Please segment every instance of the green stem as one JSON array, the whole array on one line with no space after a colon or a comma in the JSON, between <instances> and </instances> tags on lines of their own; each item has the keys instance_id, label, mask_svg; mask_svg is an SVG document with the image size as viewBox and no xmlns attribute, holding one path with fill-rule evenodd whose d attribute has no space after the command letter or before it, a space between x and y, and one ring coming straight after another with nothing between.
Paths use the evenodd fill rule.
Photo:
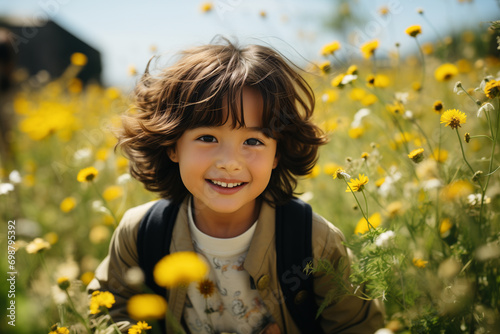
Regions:
<instances>
[{"instance_id":1,"label":"green stem","mask_svg":"<svg viewBox=\"0 0 500 334\"><path fill-rule=\"evenodd\" d=\"M461 138L457 128L456 127L456 131L460 145L463 158L473 175L476 173L467 160L465 155ZM479 223L481 223L482 217L482 212L484 197L485 189L482 184L479 178L480 177L477 177L477 181L481 189L481 192L482 196L480 210L479 219ZM488 175L487 184L489 181L489 177ZM493 156L490 158L493 159ZM490 159L490 163L491 165L491 161ZM492 153L493 155L493 150Z\"/></svg>"},{"instance_id":2,"label":"green stem","mask_svg":"<svg viewBox=\"0 0 500 334\"><path fill-rule=\"evenodd\" d=\"M361 212L367 223L370 228L374 229L373 225L370 223L367 216L363 210L362 207L354 193L354 192L346 180L344 178L344 181L347 185L350 190L350 191L355 199ZM366 202L366 198L365 196L365 200ZM363 194L364 196L364 193Z\"/></svg>"},{"instance_id":3,"label":"green stem","mask_svg":"<svg viewBox=\"0 0 500 334\"><path fill-rule=\"evenodd\" d=\"M422 48L421 47L419 42L418 41L417 37L415 37L415 40L419 50L421 58L422 66L422 74L421 85L421 89L423 89L424 85L424 84L426 69L425 59Z\"/></svg>"},{"instance_id":4,"label":"green stem","mask_svg":"<svg viewBox=\"0 0 500 334\"><path fill-rule=\"evenodd\" d=\"M365 203L365 212L368 217L368 203L366 197L366 196L363 189L361 191L363 195Z\"/></svg>"},{"instance_id":5,"label":"green stem","mask_svg":"<svg viewBox=\"0 0 500 334\"><path fill-rule=\"evenodd\" d=\"M470 136L471 140L473 138L478 138L483 137L487 138L492 141L493 141L493 138L489 137L491 136L485 135L473 135L475 136Z\"/></svg>"},{"instance_id":6,"label":"green stem","mask_svg":"<svg viewBox=\"0 0 500 334\"><path fill-rule=\"evenodd\" d=\"M481 224L482 215L484 204L484 199L487 189L489 185L490 178L493 173L493 167L495 148L496 150L496 145L498 137L498 131L500 126L499 121L500 123L500 115L497 114L496 117L497 117L496 122L496 129L497 130L493 131L493 126L490 118L488 116L488 122L489 120L491 130L491 134L493 142L490 156L490 160L486 182L484 189L482 186L482 193L480 209L479 221ZM490 113L486 112L485 114L487 115Z\"/></svg>"},{"instance_id":7,"label":"green stem","mask_svg":"<svg viewBox=\"0 0 500 334\"><path fill-rule=\"evenodd\" d=\"M88 324L85 318L77 311L73 301L67 289L65 290L64 290L66 294L71 308L74 314L78 317L80 321L85 327L88 333L92 333Z\"/></svg>"},{"instance_id":8,"label":"green stem","mask_svg":"<svg viewBox=\"0 0 500 334\"><path fill-rule=\"evenodd\" d=\"M463 147L462 141L460 135L458 131L458 128L455 128L458 138L460 145L461 150L463 158L464 161L471 171L474 176L475 172L473 168L471 166L466 158Z\"/></svg>"},{"instance_id":9,"label":"green stem","mask_svg":"<svg viewBox=\"0 0 500 334\"><path fill-rule=\"evenodd\" d=\"M422 134L426 140L430 150L431 154L433 153L433 149L429 140L426 134L422 128L421 127L416 120L412 122L417 126L417 127Z\"/></svg>"},{"instance_id":10,"label":"green stem","mask_svg":"<svg viewBox=\"0 0 500 334\"><path fill-rule=\"evenodd\" d=\"M463 87L460 83L459 89L460 87L464 93L465 91L465 93L476 105L477 106L481 105L479 103L478 105L478 100L474 99Z\"/></svg>"}]
</instances>

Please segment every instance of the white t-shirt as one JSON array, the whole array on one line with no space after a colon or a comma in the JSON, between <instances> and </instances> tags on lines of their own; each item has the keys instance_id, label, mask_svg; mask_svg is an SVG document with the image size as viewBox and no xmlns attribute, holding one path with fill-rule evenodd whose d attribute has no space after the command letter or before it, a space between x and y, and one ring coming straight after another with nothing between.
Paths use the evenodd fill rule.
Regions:
<instances>
[{"instance_id":1,"label":"white t-shirt","mask_svg":"<svg viewBox=\"0 0 500 334\"><path fill-rule=\"evenodd\" d=\"M188 286L186 303L184 307L184 319L191 333L258 333L269 324L274 322L271 315L267 310L255 287L251 287L250 276L243 266L256 226L256 222L246 231L237 237L222 239L212 237L200 231L195 225L190 204L188 210L189 227L191 232L195 251L205 257L210 266L210 271L206 280L201 283L192 283Z\"/></svg>"}]
</instances>

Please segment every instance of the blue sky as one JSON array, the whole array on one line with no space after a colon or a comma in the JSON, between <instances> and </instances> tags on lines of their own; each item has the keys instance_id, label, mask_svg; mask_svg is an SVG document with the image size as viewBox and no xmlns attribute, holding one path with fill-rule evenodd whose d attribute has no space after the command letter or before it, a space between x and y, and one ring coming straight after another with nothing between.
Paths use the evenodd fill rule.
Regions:
<instances>
[{"instance_id":1,"label":"blue sky","mask_svg":"<svg viewBox=\"0 0 500 334\"><path fill-rule=\"evenodd\" d=\"M134 65L141 72L152 55L151 46L156 46L158 53L167 56L187 47L207 43L217 34L237 38L241 44L256 43L268 43L302 66L307 61L319 60L319 50L325 43L341 38L335 32L325 28L325 19L336 9L334 0L213 0L214 10L207 14L201 13L200 6L203 1L193 0L103 0L18 0L14 1L0 0L0 15L17 17L26 22L32 22L39 17L49 17L68 30L100 51L104 65L103 78L105 83L129 88L136 80L127 75L128 65ZM417 13L417 8L423 8L426 17L443 36L466 27L477 28L482 21L484 29L489 25L485 22L500 18L500 10L496 0L477 0L472 3L460 3L456 0L371 0L351 1L352 7L363 16L363 21L354 28L363 39L378 38L382 44L381 51L389 51L398 41L403 50L411 51L415 45L414 41L404 34L404 29L413 24L421 24L423 31L421 41L432 40L436 35L422 16ZM383 5L394 8L393 13L383 19L376 12ZM258 14L264 10L268 15L264 19Z\"/></svg>"}]
</instances>

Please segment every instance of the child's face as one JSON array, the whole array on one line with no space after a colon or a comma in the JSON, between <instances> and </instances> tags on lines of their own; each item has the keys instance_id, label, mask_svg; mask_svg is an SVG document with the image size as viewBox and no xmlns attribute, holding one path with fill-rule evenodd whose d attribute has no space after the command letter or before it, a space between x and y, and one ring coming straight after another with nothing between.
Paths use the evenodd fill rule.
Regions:
<instances>
[{"instance_id":1,"label":"child's face","mask_svg":"<svg viewBox=\"0 0 500 334\"><path fill-rule=\"evenodd\" d=\"M278 163L276 153L277 141L265 136L262 130L263 101L259 92L251 88L243 88L243 103L245 127L237 128L231 128L231 118L224 125L216 127L203 127L186 130L178 141L174 150L168 153L171 160L178 163L182 180L189 192L193 195L195 208L205 210L213 214L233 214L237 217L243 214L243 220L246 212L252 214L255 208L255 200L265 189L270 179L271 173Z\"/></svg>"}]
</instances>

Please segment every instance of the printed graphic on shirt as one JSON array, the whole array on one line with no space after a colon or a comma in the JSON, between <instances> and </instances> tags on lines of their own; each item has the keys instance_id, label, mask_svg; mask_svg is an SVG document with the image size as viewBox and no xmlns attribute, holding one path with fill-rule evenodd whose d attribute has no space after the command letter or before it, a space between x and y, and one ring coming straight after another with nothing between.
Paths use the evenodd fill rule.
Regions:
<instances>
[{"instance_id":1,"label":"printed graphic on shirt","mask_svg":"<svg viewBox=\"0 0 500 334\"><path fill-rule=\"evenodd\" d=\"M223 332L248 334L259 333L269 324L274 322L257 291L250 287L250 277L243 267L246 254L230 257L216 257L205 254L212 267L208 278L198 283L192 283L188 288L187 298L184 311L184 318L189 329L193 333L219 333Z\"/></svg>"}]
</instances>

